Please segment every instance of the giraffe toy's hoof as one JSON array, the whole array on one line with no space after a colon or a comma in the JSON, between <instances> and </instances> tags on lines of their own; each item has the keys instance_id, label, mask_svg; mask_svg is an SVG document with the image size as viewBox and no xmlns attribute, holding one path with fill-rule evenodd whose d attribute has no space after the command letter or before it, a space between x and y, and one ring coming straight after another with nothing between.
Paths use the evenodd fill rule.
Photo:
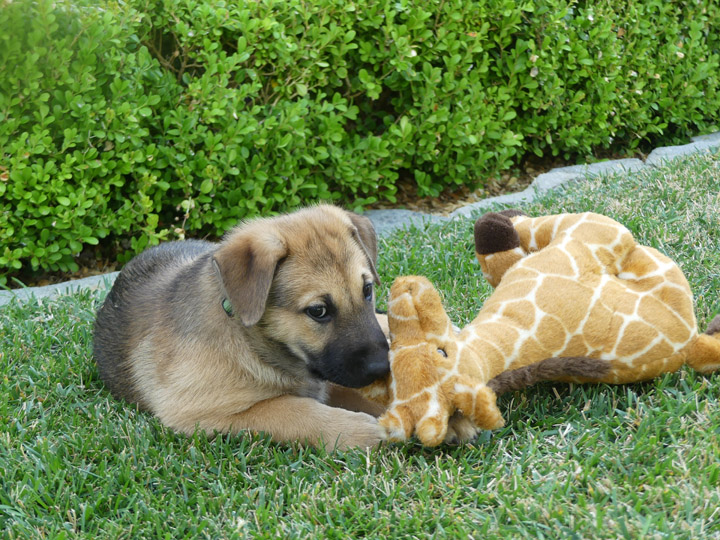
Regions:
<instances>
[{"instance_id":1,"label":"giraffe toy's hoof","mask_svg":"<svg viewBox=\"0 0 720 540\"><path fill-rule=\"evenodd\" d=\"M416 435L423 445L428 446L436 446L442 443L445 439L448 427L448 420L447 416L435 416L433 417L428 417L421 420L416 427Z\"/></svg>"},{"instance_id":2,"label":"giraffe toy's hoof","mask_svg":"<svg viewBox=\"0 0 720 540\"><path fill-rule=\"evenodd\" d=\"M717 314L708 326L704 333L720 339L720 314Z\"/></svg>"},{"instance_id":3,"label":"giraffe toy's hoof","mask_svg":"<svg viewBox=\"0 0 720 540\"><path fill-rule=\"evenodd\" d=\"M403 421L401 413L395 410L388 410L384 415L379 418L378 422L380 426L384 428L386 432L387 440L393 442L398 442L406 440L412 435L412 423Z\"/></svg>"}]
</instances>

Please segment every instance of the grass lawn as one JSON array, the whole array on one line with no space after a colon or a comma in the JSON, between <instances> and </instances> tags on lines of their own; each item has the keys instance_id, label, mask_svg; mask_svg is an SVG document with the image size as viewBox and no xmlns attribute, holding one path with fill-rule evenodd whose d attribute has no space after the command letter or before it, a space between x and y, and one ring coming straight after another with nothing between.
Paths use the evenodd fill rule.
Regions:
<instances>
[{"instance_id":1,"label":"grass lawn","mask_svg":"<svg viewBox=\"0 0 720 540\"><path fill-rule=\"evenodd\" d=\"M543 385L499 399L508 425L465 446L425 449L415 442L336 454L272 444L260 436L186 437L175 435L149 416L111 399L99 380L91 356L92 320L101 298L90 293L0 308L0 535L4 538L287 538L291 537L350 538L464 537L491 538L720 538L720 374L704 377L687 368L647 383L624 386ZM628 226L640 241L659 249L680 263L696 296L698 320L701 330L720 309L720 155L690 158L663 169L644 171L631 177L601 177L576 184L522 210L532 215L593 210L611 216ZM384 295L395 276L411 273L427 275L443 294L450 316L460 326L469 322L490 292L473 258L471 220L459 220L445 225L399 232L381 242L380 268Z\"/></svg>"}]
</instances>

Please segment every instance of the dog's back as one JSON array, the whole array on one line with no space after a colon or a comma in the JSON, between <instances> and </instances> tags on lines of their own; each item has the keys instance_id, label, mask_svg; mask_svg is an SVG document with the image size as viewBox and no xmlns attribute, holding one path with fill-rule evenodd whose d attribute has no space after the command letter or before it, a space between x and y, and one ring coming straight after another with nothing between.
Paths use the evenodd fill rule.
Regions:
<instances>
[{"instance_id":1,"label":"dog's back","mask_svg":"<svg viewBox=\"0 0 720 540\"><path fill-rule=\"evenodd\" d=\"M168 287L177 287L178 273L185 267L191 268L194 262L211 253L216 246L210 242L194 240L167 243L148 249L131 260L120 273L97 315L94 331L94 353L100 376L113 395L146 408L131 374L130 356L143 331L138 332L138 323L145 325L145 331L150 331L149 321L154 321L153 312L157 309L159 296L163 296L158 284Z\"/></svg>"}]
</instances>

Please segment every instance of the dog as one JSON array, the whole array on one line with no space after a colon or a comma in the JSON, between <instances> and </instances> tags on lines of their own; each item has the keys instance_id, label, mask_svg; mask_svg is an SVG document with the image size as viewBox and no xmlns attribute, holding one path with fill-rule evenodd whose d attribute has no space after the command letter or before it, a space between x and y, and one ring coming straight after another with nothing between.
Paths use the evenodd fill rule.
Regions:
<instances>
[{"instance_id":1,"label":"dog","mask_svg":"<svg viewBox=\"0 0 720 540\"><path fill-rule=\"evenodd\" d=\"M149 249L132 259L122 270L96 316L93 351L101 379L113 395L155 415L164 425L187 435L198 429L212 435L216 433L264 432L277 442L297 442L329 448L374 447L386 437L376 418L382 411L350 390L367 385L389 373L387 332L376 315L374 285L380 283L376 269L377 239L369 219L334 206L318 204L283 216L246 221L228 233L219 244L200 240L169 242Z\"/></svg>"}]
</instances>

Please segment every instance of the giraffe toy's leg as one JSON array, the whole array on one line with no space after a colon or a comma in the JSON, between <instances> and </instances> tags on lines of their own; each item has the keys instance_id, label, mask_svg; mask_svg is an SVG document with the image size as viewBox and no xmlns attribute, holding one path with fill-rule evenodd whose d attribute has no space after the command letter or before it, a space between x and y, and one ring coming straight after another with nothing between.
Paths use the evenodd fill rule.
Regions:
<instances>
[{"instance_id":1,"label":"giraffe toy's leg","mask_svg":"<svg viewBox=\"0 0 720 540\"><path fill-rule=\"evenodd\" d=\"M437 405L430 408L425 415L417 423L415 427L415 433L419 440L426 446L436 446L440 444L445 440L448 428L449 414L449 403L445 400L439 400Z\"/></svg>"},{"instance_id":2,"label":"giraffe toy's leg","mask_svg":"<svg viewBox=\"0 0 720 540\"><path fill-rule=\"evenodd\" d=\"M437 446L445 440L448 428L450 406L446 397L438 392L439 384L434 384L408 397L389 409L379 420L379 424L386 430L388 441L400 441L408 439L414 434L425 446Z\"/></svg>"},{"instance_id":3,"label":"giraffe toy's leg","mask_svg":"<svg viewBox=\"0 0 720 540\"><path fill-rule=\"evenodd\" d=\"M494 391L484 384L480 384L467 378L460 376L453 382L452 391L454 395L454 400L457 404L460 411L474 422L479 428L488 430L497 429L504 426L505 422L496 404L497 397Z\"/></svg>"},{"instance_id":4,"label":"giraffe toy's leg","mask_svg":"<svg viewBox=\"0 0 720 540\"><path fill-rule=\"evenodd\" d=\"M704 334L699 335L697 339L692 345L687 354L687 363L694 369L702 373L708 373L720 369L720 315L717 315L710 324Z\"/></svg>"},{"instance_id":5,"label":"giraffe toy's leg","mask_svg":"<svg viewBox=\"0 0 720 540\"><path fill-rule=\"evenodd\" d=\"M411 408L405 404L388 411L379 419L379 423L386 431L388 441L395 442L406 440L411 437L414 427L415 416Z\"/></svg>"},{"instance_id":6,"label":"giraffe toy's leg","mask_svg":"<svg viewBox=\"0 0 720 540\"><path fill-rule=\"evenodd\" d=\"M390 364L394 379L390 386L390 393L393 399L393 403L379 419L379 424L386 429L388 439L392 441L399 441L404 440L412 436L420 420L428 416L428 412L440 410L438 398L439 375L432 360L435 350L434 345L410 344L402 348L392 350L390 356Z\"/></svg>"}]
</instances>

